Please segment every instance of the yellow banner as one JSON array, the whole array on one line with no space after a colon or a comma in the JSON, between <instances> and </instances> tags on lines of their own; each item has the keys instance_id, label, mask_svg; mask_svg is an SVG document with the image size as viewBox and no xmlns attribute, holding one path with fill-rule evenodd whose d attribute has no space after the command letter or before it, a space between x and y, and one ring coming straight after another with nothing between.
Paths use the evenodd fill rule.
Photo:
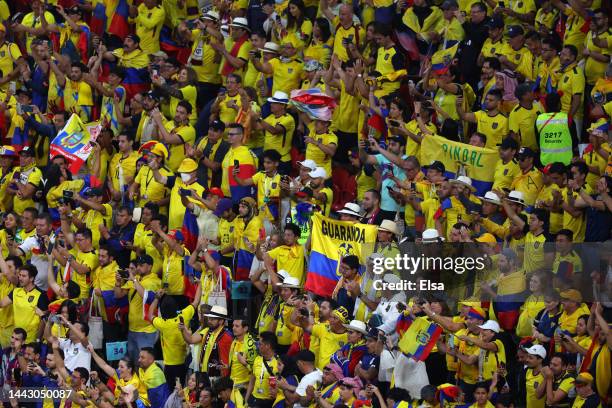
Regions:
<instances>
[{"instance_id":1,"label":"yellow banner","mask_svg":"<svg viewBox=\"0 0 612 408\"><path fill-rule=\"evenodd\" d=\"M494 180L494 171L496 164L499 159L499 154L496 150L478 147L458 142L452 141L440 136L425 136L421 145L421 151L422 165L426 166L435 161L440 161L444 164L446 171L455 175L460 168L464 169L467 176L471 178L474 186L480 193L489 190Z\"/></svg>"}]
</instances>

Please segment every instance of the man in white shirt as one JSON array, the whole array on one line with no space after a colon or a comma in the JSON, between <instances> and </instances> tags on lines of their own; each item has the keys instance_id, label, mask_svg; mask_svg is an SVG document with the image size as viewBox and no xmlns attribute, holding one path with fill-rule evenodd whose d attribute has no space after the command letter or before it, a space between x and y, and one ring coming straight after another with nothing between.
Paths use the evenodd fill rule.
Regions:
<instances>
[{"instance_id":1,"label":"man in white shirt","mask_svg":"<svg viewBox=\"0 0 612 408\"><path fill-rule=\"evenodd\" d=\"M57 341L61 350L64 352L64 363L69 372L73 372L75 368L80 367L87 369L89 373L91 369L91 354L87 348L89 343L87 337L89 333L89 326L85 323L79 322L71 323L63 316L59 314L57 315L51 315L45 326L45 334L48 344L52 344ZM62 325L68 328L68 338L57 338L51 334L52 321L58 318Z\"/></svg>"},{"instance_id":2,"label":"man in white shirt","mask_svg":"<svg viewBox=\"0 0 612 408\"><path fill-rule=\"evenodd\" d=\"M316 390L321 383L323 374L319 369L315 368L315 354L309 350L302 350L293 357L300 372L304 375L296 387L289 385L284 379L278 382L278 386L283 390L287 392L285 394L288 401L294 403L294 408L305 408L309 406L308 399L306 392L307 387L311 386Z\"/></svg>"}]
</instances>

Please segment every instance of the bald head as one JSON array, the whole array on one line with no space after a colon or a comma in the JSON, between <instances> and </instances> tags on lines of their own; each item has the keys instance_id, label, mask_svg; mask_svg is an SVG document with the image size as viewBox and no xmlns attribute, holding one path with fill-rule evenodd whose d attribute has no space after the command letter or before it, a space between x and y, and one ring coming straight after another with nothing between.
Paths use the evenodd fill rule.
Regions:
<instances>
[{"instance_id":1,"label":"bald head","mask_svg":"<svg viewBox=\"0 0 612 408\"><path fill-rule=\"evenodd\" d=\"M340 6L339 13L339 18L340 22L343 26L347 27L352 24L353 18L353 11L351 6L345 3Z\"/></svg>"}]
</instances>

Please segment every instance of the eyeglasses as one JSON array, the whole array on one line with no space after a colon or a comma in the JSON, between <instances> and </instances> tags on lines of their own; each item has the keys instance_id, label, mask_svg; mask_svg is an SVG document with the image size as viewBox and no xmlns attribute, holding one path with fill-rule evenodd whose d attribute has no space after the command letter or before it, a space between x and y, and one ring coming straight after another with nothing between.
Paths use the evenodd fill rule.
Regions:
<instances>
[{"instance_id":1,"label":"eyeglasses","mask_svg":"<svg viewBox=\"0 0 612 408\"><path fill-rule=\"evenodd\" d=\"M229 131L228 136L239 136L242 134L240 133L234 132L230 132Z\"/></svg>"}]
</instances>

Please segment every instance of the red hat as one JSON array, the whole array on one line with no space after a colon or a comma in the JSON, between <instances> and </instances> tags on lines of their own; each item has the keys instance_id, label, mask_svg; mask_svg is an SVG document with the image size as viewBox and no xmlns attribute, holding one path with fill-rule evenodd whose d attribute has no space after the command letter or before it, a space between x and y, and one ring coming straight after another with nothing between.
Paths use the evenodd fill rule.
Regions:
<instances>
[{"instance_id":1,"label":"red hat","mask_svg":"<svg viewBox=\"0 0 612 408\"><path fill-rule=\"evenodd\" d=\"M224 195L221 189L217 187L214 187L209 190L210 194L218 196L220 198L224 198Z\"/></svg>"},{"instance_id":2,"label":"red hat","mask_svg":"<svg viewBox=\"0 0 612 408\"><path fill-rule=\"evenodd\" d=\"M547 164L542 170L542 173L546 175L548 175L551 167L552 165L552 163Z\"/></svg>"}]
</instances>

